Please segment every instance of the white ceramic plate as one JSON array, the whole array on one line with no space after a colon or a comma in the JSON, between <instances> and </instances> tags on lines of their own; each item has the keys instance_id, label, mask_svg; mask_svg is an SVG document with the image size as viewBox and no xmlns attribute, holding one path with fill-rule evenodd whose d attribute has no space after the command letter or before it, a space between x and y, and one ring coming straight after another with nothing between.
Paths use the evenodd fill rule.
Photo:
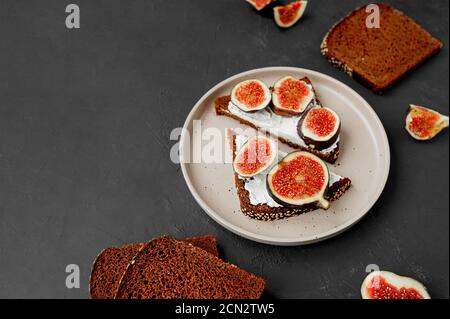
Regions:
<instances>
[{"instance_id":1,"label":"white ceramic plate","mask_svg":"<svg viewBox=\"0 0 450 319\"><path fill-rule=\"evenodd\" d=\"M182 171L189 189L198 203L210 217L227 229L239 235L252 240L268 244L289 246L314 243L337 235L355 224L370 210L381 194L388 178L390 163L390 153L388 140L382 124L374 111L364 99L349 87L326 75L306 69L283 67L272 67L249 71L232 77L215 86L200 99L190 113L186 120L180 142L180 158ZM246 79L257 78L271 85L285 75L291 75L297 78L308 76L312 82L323 105L331 108L338 113L342 121L341 144L341 154L336 164L330 166L330 170L340 175L349 177L353 183L352 188L339 200L333 203L328 211L319 210L281 221L267 222L250 219L240 212L239 201L235 190L232 165L225 159L216 163L205 163L204 159L193 164L193 150L196 138L193 133L195 120L201 120L202 132L210 133L207 128L219 129L224 137L227 128L247 128L227 117L215 115L214 100L221 95L229 95L234 85ZM202 145L211 144L211 140L205 140ZM224 148L229 146L221 140Z\"/></svg>"}]
</instances>

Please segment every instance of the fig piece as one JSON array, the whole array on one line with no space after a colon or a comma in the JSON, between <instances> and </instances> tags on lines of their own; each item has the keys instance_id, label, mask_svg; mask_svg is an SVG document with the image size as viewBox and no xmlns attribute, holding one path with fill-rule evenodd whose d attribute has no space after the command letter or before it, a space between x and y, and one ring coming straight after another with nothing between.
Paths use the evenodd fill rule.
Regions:
<instances>
[{"instance_id":1,"label":"fig piece","mask_svg":"<svg viewBox=\"0 0 450 319\"><path fill-rule=\"evenodd\" d=\"M295 79L291 76L288 76L281 79L275 83L272 94L272 102L273 110L276 114L284 116L298 116L302 114L314 99L315 95L311 85L302 80Z\"/></svg>"},{"instance_id":2,"label":"fig piece","mask_svg":"<svg viewBox=\"0 0 450 319\"><path fill-rule=\"evenodd\" d=\"M260 11L264 9L272 3L278 0L245 0L249 3L257 10Z\"/></svg>"},{"instance_id":3,"label":"fig piece","mask_svg":"<svg viewBox=\"0 0 450 319\"><path fill-rule=\"evenodd\" d=\"M270 90L266 84L259 80L253 79L241 82L235 86L232 90L231 95L231 102L243 111L248 112L255 112L265 108L270 103L271 99L271 94Z\"/></svg>"},{"instance_id":4,"label":"fig piece","mask_svg":"<svg viewBox=\"0 0 450 319\"><path fill-rule=\"evenodd\" d=\"M340 133L341 123L339 116L331 109L324 107L314 107L307 110L305 114L300 119L297 127L299 136L310 146L315 149L322 150L332 146L338 138Z\"/></svg>"},{"instance_id":5,"label":"fig piece","mask_svg":"<svg viewBox=\"0 0 450 319\"><path fill-rule=\"evenodd\" d=\"M275 162L277 155L277 147L274 142L265 136L256 136L249 139L236 154L233 166L235 172L242 177L249 178L261 173L270 167Z\"/></svg>"},{"instance_id":6,"label":"fig piece","mask_svg":"<svg viewBox=\"0 0 450 319\"><path fill-rule=\"evenodd\" d=\"M318 157L310 153L302 151L296 151L289 154L270 170L267 176L267 188L272 198L278 203L284 206L291 207L296 207L308 205L315 205L319 204L323 209L328 209L330 205L329 201L325 199L324 195L328 188L329 182L329 172L325 163Z\"/></svg>"},{"instance_id":7,"label":"fig piece","mask_svg":"<svg viewBox=\"0 0 450 319\"><path fill-rule=\"evenodd\" d=\"M308 1L296 1L284 6L278 6L274 7L274 18L277 25L282 28L288 28L294 25L303 15L305 11Z\"/></svg>"},{"instance_id":8,"label":"fig piece","mask_svg":"<svg viewBox=\"0 0 450 319\"><path fill-rule=\"evenodd\" d=\"M362 298L365 299L432 299L423 284L411 278L400 276L388 271L374 271L367 276L363 282L361 289Z\"/></svg>"},{"instance_id":9,"label":"fig piece","mask_svg":"<svg viewBox=\"0 0 450 319\"><path fill-rule=\"evenodd\" d=\"M449 117L441 114L433 110L424 107L411 104L409 108L408 114L406 118L406 125L405 127L411 136L417 140L429 140L433 138L444 129L449 126Z\"/></svg>"}]
</instances>

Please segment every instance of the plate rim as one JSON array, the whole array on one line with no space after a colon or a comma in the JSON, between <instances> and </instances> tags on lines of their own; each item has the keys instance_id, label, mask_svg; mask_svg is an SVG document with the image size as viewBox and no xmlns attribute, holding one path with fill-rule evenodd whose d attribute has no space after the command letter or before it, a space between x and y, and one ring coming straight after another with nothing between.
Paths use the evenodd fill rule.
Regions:
<instances>
[{"instance_id":1,"label":"plate rim","mask_svg":"<svg viewBox=\"0 0 450 319\"><path fill-rule=\"evenodd\" d=\"M280 66L253 69L242 72L227 78L215 85L202 96L196 103L189 113L184 123L179 142L179 161L184 179L193 197L207 215L220 225L235 234L250 240L265 244L280 246L296 246L312 244L326 240L336 236L347 230L359 222L366 215L379 199L384 190L390 173L391 155L389 141L386 131L380 119L377 114L371 106L362 96L349 86L342 82L326 74L312 70L303 68ZM196 112L206 99L208 99L212 93L229 83L239 78L262 72L281 72L279 71L308 73L319 77L323 77L338 85L343 86L358 98L372 115L382 135L382 141L379 145L383 147L384 155L384 166L386 167L383 178L372 200L368 201L365 206L361 209L362 213L339 226L333 228L317 235L308 236L301 239L284 238L280 238L258 234L251 232L229 222L223 218L205 203L190 180L186 166L188 164L183 161L183 146L185 143L187 128L192 121Z\"/></svg>"}]
</instances>

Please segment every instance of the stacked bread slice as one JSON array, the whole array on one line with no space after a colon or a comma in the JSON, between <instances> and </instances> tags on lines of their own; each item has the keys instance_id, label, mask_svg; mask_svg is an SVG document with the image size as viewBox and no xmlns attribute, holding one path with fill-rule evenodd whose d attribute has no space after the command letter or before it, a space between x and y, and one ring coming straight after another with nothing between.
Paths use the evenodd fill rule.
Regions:
<instances>
[{"instance_id":1,"label":"stacked bread slice","mask_svg":"<svg viewBox=\"0 0 450 319\"><path fill-rule=\"evenodd\" d=\"M260 298L265 286L265 280L243 270L218 258L217 242L214 236L208 236L188 238L182 241L166 236L154 239L146 243L131 244L120 247L107 248L99 254L94 263L90 280L90 293L92 299L255 299Z\"/></svg>"}]
</instances>

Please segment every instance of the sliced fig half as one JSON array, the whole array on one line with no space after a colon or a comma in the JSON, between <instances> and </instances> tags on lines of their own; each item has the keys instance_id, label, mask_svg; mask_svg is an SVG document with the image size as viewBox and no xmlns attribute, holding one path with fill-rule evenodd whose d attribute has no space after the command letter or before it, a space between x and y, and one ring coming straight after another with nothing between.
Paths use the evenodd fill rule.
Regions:
<instances>
[{"instance_id":1,"label":"sliced fig half","mask_svg":"<svg viewBox=\"0 0 450 319\"><path fill-rule=\"evenodd\" d=\"M274 15L275 21L278 26L282 28L288 28L294 25L303 15L305 11L307 5L307 1L296 1L284 6L278 6L274 7Z\"/></svg>"},{"instance_id":2,"label":"sliced fig half","mask_svg":"<svg viewBox=\"0 0 450 319\"><path fill-rule=\"evenodd\" d=\"M318 205L327 210L330 204L324 196L329 184L329 172L325 163L320 158L310 153L301 151L297 151L289 154L270 170L267 176L267 186L269 193L275 201L282 205L290 207L297 207L307 205Z\"/></svg>"},{"instance_id":3,"label":"sliced fig half","mask_svg":"<svg viewBox=\"0 0 450 319\"><path fill-rule=\"evenodd\" d=\"M374 271L367 276L363 282L361 289L362 298L365 299L432 299L423 284L412 278L400 276L388 271Z\"/></svg>"},{"instance_id":4,"label":"sliced fig half","mask_svg":"<svg viewBox=\"0 0 450 319\"><path fill-rule=\"evenodd\" d=\"M406 129L412 137L418 140L429 140L433 138L445 128L449 127L449 117L441 114L431 109L410 104L409 111L406 120Z\"/></svg>"},{"instance_id":5,"label":"sliced fig half","mask_svg":"<svg viewBox=\"0 0 450 319\"><path fill-rule=\"evenodd\" d=\"M266 136L256 136L249 139L238 152L235 157L233 164L234 169L237 174L243 177L252 177L263 172L271 166L276 160L278 152L275 143Z\"/></svg>"},{"instance_id":6,"label":"sliced fig half","mask_svg":"<svg viewBox=\"0 0 450 319\"><path fill-rule=\"evenodd\" d=\"M324 107L314 107L307 110L307 111L298 122L298 134L308 145L312 146L316 149L321 150L332 146L338 138L340 133L341 123L339 116L331 109Z\"/></svg>"},{"instance_id":7,"label":"sliced fig half","mask_svg":"<svg viewBox=\"0 0 450 319\"><path fill-rule=\"evenodd\" d=\"M291 76L287 76L276 82L274 86L272 95L273 111L279 115L288 116L299 116L304 112L313 100L315 96L312 86L305 82L306 81L296 79Z\"/></svg>"},{"instance_id":8,"label":"sliced fig half","mask_svg":"<svg viewBox=\"0 0 450 319\"><path fill-rule=\"evenodd\" d=\"M259 80L253 79L244 81L238 84L232 89L231 96L231 102L235 105L242 110L246 112L255 112L259 110L264 109L270 103L271 99L271 94L270 90L266 84Z\"/></svg>"},{"instance_id":9,"label":"sliced fig half","mask_svg":"<svg viewBox=\"0 0 450 319\"><path fill-rule=\"evenodd\" d=\"M273 2L278 1L276 0L245 0L249 3L257 10L260 11L264 9Z\"/></svg>"}]
</instances>

